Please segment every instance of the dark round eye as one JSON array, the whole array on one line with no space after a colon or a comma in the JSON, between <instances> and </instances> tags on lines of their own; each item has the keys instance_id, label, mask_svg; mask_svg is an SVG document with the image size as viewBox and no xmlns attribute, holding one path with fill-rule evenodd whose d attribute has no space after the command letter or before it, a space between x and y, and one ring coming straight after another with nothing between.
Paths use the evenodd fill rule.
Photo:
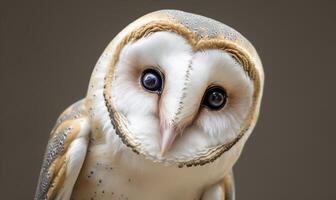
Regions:
<instances>
[{"instance_id":1,"label":"dark round eye","mask_svg":"<svg viewBox=\"0 0 336 200\"><path fill-rule=\"evenodd\" d=\"M152 92L161 92L162 86L162 78L161 74L157 71L153 69L146 69L142 74L141 79L141 83L143 87L147 90L151 91Z\"/></svg>"},{"instance_id":2,"label":"dark round eye","mask_svg":"<svg viewBox=\"0 0 336 200\"><path fill-rule=\"evenodd\" d=\"M210 108L210 109L217 110L221 109L226 103L227 101L227 95L225 90L220 87L210 87L205 93L203 100L203 105L204 105Z\"/></svg>"}]
</instances>

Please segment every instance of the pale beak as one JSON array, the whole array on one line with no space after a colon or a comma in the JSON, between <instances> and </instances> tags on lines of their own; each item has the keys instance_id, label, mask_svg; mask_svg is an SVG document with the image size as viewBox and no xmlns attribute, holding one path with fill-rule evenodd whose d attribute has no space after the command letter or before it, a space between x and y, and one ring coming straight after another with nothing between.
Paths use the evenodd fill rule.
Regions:
<instances>
[{"instance_id":1,"label":"pale beak","mask_svg":"<svg viewBox=\"0 0 336 200\"><path fill-rule=\"evenodd\" d=\"M175 139L177 134L174 128L170 127L170 128L163 129L161 133L161 156L162 158L165 154L171 147Z\"/></svg>"}]
</instances>

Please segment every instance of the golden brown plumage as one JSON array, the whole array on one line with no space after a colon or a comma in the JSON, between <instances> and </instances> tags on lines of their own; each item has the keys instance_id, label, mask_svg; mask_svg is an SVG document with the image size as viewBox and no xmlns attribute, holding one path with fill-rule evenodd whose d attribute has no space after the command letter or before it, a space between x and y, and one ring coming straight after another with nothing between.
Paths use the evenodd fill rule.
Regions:
<instances>
[{"instance_id":1,"label":"golden brown plumage","mask_svg":"<svg viewBox=\"0 0 336 200\"><path fill-rule=\"evenodd\" d=\"M69 177L75 175L74 182L77 178L76 173L79 173L80 165L77 169L69 170L70 158L72 156L70 150L72 144L78 139L84 139L84 144L87 143L89 135L89 130L85 124L87 123L87 113L84 105L84 101L79 101L67 109L62 113L57 121L55 126L51 132L41 171L37 189L35 199L55 199L60 192L69 181ZM86 153L85 148L82 148L83 156ZM70 172L75 174L69 174Z\"/></svg>"}]
</instances>

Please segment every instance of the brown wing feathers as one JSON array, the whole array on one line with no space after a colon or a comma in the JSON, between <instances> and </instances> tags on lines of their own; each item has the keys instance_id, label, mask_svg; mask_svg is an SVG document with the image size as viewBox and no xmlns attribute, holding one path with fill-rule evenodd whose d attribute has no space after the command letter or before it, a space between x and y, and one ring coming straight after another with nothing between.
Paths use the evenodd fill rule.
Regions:
<instances>
[{"instance_id":1,"label":"brown wing feathers","mask_svg":"<svg viewBox=\"0 0 336 200\"><path fill-rule=\"evenodd\" d=\"M71 143L77 136L81 129L80 124L80 120L82 117L86 117L84 105L84 101L79 101L71 106L63 113L61 115L57 121L55 126L51 133L44 159L36 192L35 197L36 200L45 199L53 199L60 188L64 182L66 173L67 159L67 152L68 148Z\"/></svg>"}]
</instances>

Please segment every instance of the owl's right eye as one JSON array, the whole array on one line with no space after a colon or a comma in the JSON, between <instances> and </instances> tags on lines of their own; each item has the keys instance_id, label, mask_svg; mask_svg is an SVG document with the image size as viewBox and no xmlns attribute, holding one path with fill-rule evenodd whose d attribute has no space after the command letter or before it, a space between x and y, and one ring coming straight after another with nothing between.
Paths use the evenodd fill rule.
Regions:
<instances>
[{"instance_id":1,"label":"owl's right eye","mask_svg":"<svg viewBox=\"0 0 336 200\"><path fill-rule=\"evenodd\" d=\"M153 69L147 69L142 73L141 80L141 85L147 90L151 92L155 92L160 93L162 89L163 82L162 78L161 73Z\"/></svg>"}]
</instances>

